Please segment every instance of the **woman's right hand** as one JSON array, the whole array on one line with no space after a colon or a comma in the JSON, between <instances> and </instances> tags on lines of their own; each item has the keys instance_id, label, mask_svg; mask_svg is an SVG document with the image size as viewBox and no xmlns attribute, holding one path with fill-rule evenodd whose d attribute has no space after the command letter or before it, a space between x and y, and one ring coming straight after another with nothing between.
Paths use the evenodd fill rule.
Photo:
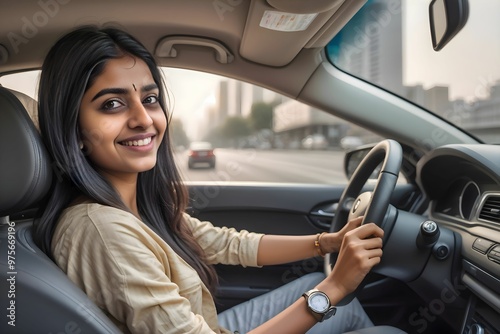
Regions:
<instances>
[{"instance_id":1,"label":"woman's right hand","mask_svg":"<svg viewBox=\"0 0 500 334\"><path fill-rule=\"evenodd\" d=\"M369 223L355 228L345 233L339 252L338 258L332 272L321 282L315 287L319 290L327 294L332 305L336 305L346 296L355 290L372 267L380 262L382 254L382 238L384 233L382 229L373 223ZM252 333L274 333L278 331L286 333L304 333L316 323L317 319L312 316L310 312L306 312L305 299L301 298L296 302L279 314L252 331ZM352 220L349 225L358 224L357 220Z\"/></svg>"},{"instance_id":2,"label":"woman's right hand","mask_svg":"<svg viewBox=\"0 0 500 334\"><path fill-rule=\"evenodd\" d=\"M353 292L372 268L381 261L382 251L382 239L384 232L382 229L373 223L368 223L354 229L346 233L343 239L335 266L329 276L326 278L325 283L330 283L336 286L342 296Z\"/></svg>"}]
</instances>

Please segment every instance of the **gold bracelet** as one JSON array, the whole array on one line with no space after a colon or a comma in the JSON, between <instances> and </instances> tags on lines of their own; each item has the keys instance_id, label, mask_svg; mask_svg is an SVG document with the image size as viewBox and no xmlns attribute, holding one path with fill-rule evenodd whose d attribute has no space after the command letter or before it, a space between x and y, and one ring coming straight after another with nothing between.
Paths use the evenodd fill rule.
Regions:
<instances>
[{"instance_id":1,"label":"gold bracelet","mask_svg":"<svg viewBox=\"0 0 500 334\"><path fill-rule=\"evenodd\" d=\"M314 246L319 256L324 257L326 255L321 248L321 246L320 241L322 236L328 232L317 233L317 237L314 243Z\"/></svg>"}]
</instances>

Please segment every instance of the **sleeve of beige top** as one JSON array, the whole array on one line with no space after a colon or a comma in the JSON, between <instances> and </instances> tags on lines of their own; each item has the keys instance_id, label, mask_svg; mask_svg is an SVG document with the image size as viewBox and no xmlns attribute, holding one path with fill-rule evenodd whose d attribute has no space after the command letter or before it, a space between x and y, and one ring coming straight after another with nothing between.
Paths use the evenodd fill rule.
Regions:
<instances>
[{"instance_id":1,"label":"sleeve of beige top","mask_svg":"<svg viewBox=\"0 0 500 334\"><path fill-rule=\"evenodd\" d=\"M233 228L221 227L214 227L210 222L202 221L185 214L185 219L191 229L193 234L197 241L204 250L207 256L207 260L212 264L218 264L216 263L257 267L257 254L260 241L264 234L256 233L252 233L245 230L238 231Z\"/></svg>"},{"instance_id":2,"label":"sleeve of beige top","mask_svg":"<svg viewBox=\"0 0 500 334\"><path fill-rule=\"evenodd\" d=\"M79 249L80 263L83 283L87 294L94 300L99 301L113 317L125 324L132 333L214 333L200 315L194 314L191 310L189 301L178 293L178 287L166 274L166 264L161 262L156 254L155 246L149 243L147 236L137 225L116 221L106 221L105 223L95 222L87 224L86 231L80 235Z\"/></svg>"}]
</instances>

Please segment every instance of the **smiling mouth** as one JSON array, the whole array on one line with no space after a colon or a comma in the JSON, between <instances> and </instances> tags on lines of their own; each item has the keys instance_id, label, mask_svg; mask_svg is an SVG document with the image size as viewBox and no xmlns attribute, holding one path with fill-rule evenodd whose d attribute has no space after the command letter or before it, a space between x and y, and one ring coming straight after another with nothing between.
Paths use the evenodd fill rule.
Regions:
<instances>
[{"instance_id":1,"label":"smiling mouth","mask_svg":"<svg viewBox=\"0 0 500 334\"><path fill-rule=\"evenodd\" d=\"M149 138L139 139L141 140L125 141L121 142L120 144L124 146L137 146L137 147L141 146L145 146L151 143L152 139L152 137L147 137Z\"/></svg>"}]
</instances>

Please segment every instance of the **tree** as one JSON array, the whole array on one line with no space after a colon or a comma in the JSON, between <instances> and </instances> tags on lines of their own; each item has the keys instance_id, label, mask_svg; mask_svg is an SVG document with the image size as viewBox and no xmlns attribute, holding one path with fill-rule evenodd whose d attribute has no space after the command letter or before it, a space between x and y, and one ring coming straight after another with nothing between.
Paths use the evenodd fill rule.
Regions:
<instances>
[{"instance_id":1,"label":"tree","mask_svg":"<svg viewBox=\"0 0 500 334\"><path fill-rule=\"evenodd\" d=\"M189 139L184 129L182 121L179 119L174 118L170 120L169 128L170 126L171 139L173 143L173 146L181 146L187 147L189 144Z\"/></svg>"},{"instance_id":2,"label":"tree","mask_svg":"<svg viewBox=\"0 0 500 334\"><path fill-rule=\"evenodd\" d=\"M253 130L258 131L264 129L272 129L273 121L273 104L262 102L257 102L252 105L251 110L249 117L249 121Z\"/></svg>"},{"instance_id":3,"label":"tree","mask_svg":"<svg viewBox=\"0 0 500 334\"><path fill-rule=\"evenodd\" d=\"M234 141L233 143L240 138L245 137L251 134L251 130L250 127L245 119L239 116L227 117L224 123L220 129L222 135L228 140Z\"/></svg>"},{"instance_id":4,"label":"tree","mask_svg":"<svg viewBox=\"0 0 500 334\"><path fill-rule=\"evenodd\" d=\"M219 148L223 147L227 147L229 146L225 137L223 136L222 131L222 125L220 125L210 130L208 134L207 134L201 139L204 141L210 142L215 147L219 147Z\"/></svg>"}]
</instances>

